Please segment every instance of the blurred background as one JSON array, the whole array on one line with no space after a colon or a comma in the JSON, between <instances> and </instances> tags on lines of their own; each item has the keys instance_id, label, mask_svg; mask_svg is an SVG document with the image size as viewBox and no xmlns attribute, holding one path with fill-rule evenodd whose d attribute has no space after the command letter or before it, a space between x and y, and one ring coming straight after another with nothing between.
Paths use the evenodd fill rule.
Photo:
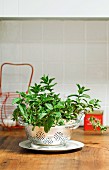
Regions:
<instances>
[{"instance_id":1,"label":"blurred background","mask_svg":"<svg viewBox=\"0 0 109 170\"><path fill-rule=\"evenodd\" d=\"M55 91L60 93L63 98L67 95L75 92L77 88L76 89L76 84L78 83L87 87L91 89L89 93L92 98L97 98L101 100L101 105L104 112L104 124L109 126L109 20L81 20L59 19L21 19L14 19L12 20L8 19L2 20L1 18L0 23L0 63L8 62L19 63L29 63L33 65L34 69L34 74L32 84L39 82L40 78L43 74L48 74L52 77L56 77L56 82L58 83L55 88ZM14 91L18 90L23 91L27 85L27 78L30 71L26 68L20 69L15 67L14 71L7 67L4 73L2 85L2 91Z\"/></svg>"}]
</instances>

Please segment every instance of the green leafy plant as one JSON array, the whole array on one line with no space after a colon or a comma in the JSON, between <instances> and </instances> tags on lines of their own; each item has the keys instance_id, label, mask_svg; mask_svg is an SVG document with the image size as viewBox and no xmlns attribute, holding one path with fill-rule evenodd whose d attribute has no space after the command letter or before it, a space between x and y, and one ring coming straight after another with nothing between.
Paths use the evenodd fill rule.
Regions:
<instances>
[{"instance_id":1,"label":"green leafy plant","mask_svg":"<svg viewBox=\"0 0 109 170\"><path fill-rule=\"evenodd\" d=\"M100 128L102 133L104 133L102 132L107 130L107 127L106 127L102 125L101 126L100 120L96 119L96 118L92 116L90 117L90 121L92 124L95 131L98 127Z\"/></svg>"},{"instance_id":2,"label":"green leafy plant","mask_svg":"<svg viewBox=\"0 0 109 170\"><path fill-rule=\"evenodd\" d=\"M94 108L100 108L100 101L97 99L90 99L90 97L86 92L91 90L77 84L77 88L78 88L77 94L72 94L66 97L65 101L61 99L60 94L55 93L54 90L54 86L58 83L53 83L53 82L55 78L48 78L50 77L45 75L41 77L41 79L40 83L29 87L28 93L22 92L16 92L19 93L20 97L13 100L13 104L17 104L17 106L13 113L13 119L18 121L19 117L22 118L23 122L24 122L28 124L33 125L33 129L36 126L43 126L46 133L47 132L48 132L52 126L60 125L58 126L64 125L69 121L77 119L77 117L83 110L85 114L86 110L91 110L92 112ZM94 122L93 120L92 123Z\"/></svg>"}]
</instances>

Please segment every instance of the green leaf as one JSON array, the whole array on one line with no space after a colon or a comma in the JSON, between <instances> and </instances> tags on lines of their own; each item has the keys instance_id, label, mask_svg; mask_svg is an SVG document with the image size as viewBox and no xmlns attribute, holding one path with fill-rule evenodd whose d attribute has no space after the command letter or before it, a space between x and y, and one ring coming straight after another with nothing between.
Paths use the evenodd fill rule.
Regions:
<instances>
[{"instance_id":1,"label":"green leaf","mask_svg":"<svg viewBox=\"0 0 109 170\"><path fill-rule=\"evenodd\" d=\"M55 78L51 78L50 80L49 78L49 85L54 79L55 81Z\"/></svg>"},{"instance_id":2,"label":"green leaf","mask_svg":"<svg viewBox=\"0 0 109 170\"><path fill-rule=\"evenodd\" d=\"M24 92L20 92L20 94L22 97L26 97L26 93Z\"/></svg>"},{"instance_id":3,"label":"green leaf","mask_svg":"<svg viewBox=\"0 0 109 170\"><path fill-rule=\"evenodd\" d=\"M89 89L85 89L84 92L87 91L91 90Z\"/></svg>"},{"instance_id":4,"label":"green leaf","mask_svg":"<svg viewBox=\"0 0 109 170\"><path fill-rule=\"evenodd\" d=\"M53 110L53 108L52 104L50 104L46 103L45 105L49 110Z\"/></svg>"},{"instance_id":5,"label":"green leaf","mask_svg":"<svg viewBox=\"0 0 109 170\"><path fill-rule=\"evenodd\" d=\"M47 84L48 82L48 74L47 76L45 75L43 76L42 76L41 80L44 80L42 81L40 82L43 83Z\"/></svg>"},{"instance_id":6,"label":"green leaf","mask_svg":"<svg viewBox=\"0 0 109 170\"><path fill-rule=\"evenodd\" d=\"M89 98L90 100L90 96L86 94L84 94L81 96L79 97Z\"/></svg>"},{"instance_id":7,"label":"green leaf","mask_svg":"<svg viewBox=\"0 0 109 170\"><path fill-rule=\"evenodd\" d=\"M41 113L38 115L38 119L42 119L43 117L47 115L47 113Z\"/></svg>"},{"instance_id":8,"label":"green leaf","mask_svg":"<svg viewBox=\"0 0 109 170\"><path fill-rule=\"evenodd\" d=\"M80 96L76 94L72 94L67 97L78 97Z\"/></svg>"},{"instance_id":9,"label":"green leaf","mask_svg":"<svg viewBox=\"0 0 109 170\"><path fill-rule=\"evenodd\" d=\"M58 104L54 106L55 110L57 107L58 109L65 108L64 103L65 102L58 102Z\"/></svg>"},{"instance_id":10,"label":"green leaf","mask_svg":"<svg viewBox=\"0 0 109 170\"><path fill-rule=\"evenodd\" d=\"M87 103L89 102L85 99L82 100L86 102L85 103L89 104Z\"/></svg>"},{"instance_id":11,"label":"green leaf","mask_svg":"<svg viewBox=\"0 0 109 170\"><path fill-rule=\"evenodd\" d=\"M60 117L59 118L61 117L61 112L55 112L56 117Z\"/></svg>"},{"instance_id":12,"label":"green leaf","mask_svg":"<svg viewBox=\"0 0 109 170\"><path fill-rule=\"evenodd\" d=\"M27 118L27 117L24 111L24 109L25 105L22 104L21 106L19 103L18 107L19 107L21 113L26 120Z\"/></svg>"},{"instance_id":13,"label":"green leaf","mask_svg":"<svg viewBox=\"0 0 109 170\"><path fill-rule=\"evenodd\" d=\"M19 102L20 100L21 102L21 98L15 98L14 100L13 98L12 104L15 104Z\"/></svg>"},{"instance_id":14,"label":"green leaf","mask_svg":"<svg viewBox=\"0 0 109 170\"><path fill-rule=\"evenodd\" d=\"M79 90L81 89L80 85L78 84L76 84Z\"/></svg>"},{"instance_id":15,"label":"green leaf","mask_svg":"<svg viewBox=\"0 0 109 170\"><path fill-rule=\"evenodd\" d=\"M19 94L21 92L17 91L15 92Z\"/></svg>"},{"instance_id":16,"label":"green leaf","mask_svg":"<svg viewBox=\"0 0 109 170\"><path fill-rule=\"evenodd\" d=\"M35 93L39 93L41 90L41 85L37 85L35 82L35 86L31 86L30 91L31 89L31 92Z\"/></svg>"},{"instance_id":17,"label":"green leaf","mask_svg":"<svg viewBox=\"0 0 109 170\"><path fill-rule=\"evenodd\" d=\"M53 83L55 84L49 85L50 88L56 85L58 83Z\"/></svg>"},{"instance_id":18,"label":"green leaf","mask_svg":"<svg viewBox=\"0 0 109 170\"><path fill-rule=\"evenodd\" d=\"M64 125L65 124L63 119L60 119L58 124L60 125Z\"/></svg>"},{"instance_id":19,"label":"green leaf","mask_svg":"<svg viewBox=\"0 0 109 170\"><path fill-rule=\"evenodd\" d=\"M82 88L78 90L78 93L81 94L83 93L83 89Z\"/></svg>"},{"instance_id":20,"label":"green leaf","mask_svg":"<svg viewBox=\"0 0 109 170\"><path fill-rule=\"evenodd\" d=\"M19 109L17 107L13 112L13 120L17 120L18 122L18 117L20 116Z\"/></svg>"},{"instance_id":21,"label":"green leaf","mask_svg":"<svg viewBox=\"0 0 109 170\"><path fill-rule=\"evenodd\" d=\"M48 117L48 118L45 123L44 128L45 132L48 133L48 132L53 125L54 124L54 120L53 117Z\"/></svg>"},{"instance_id":22,"label":"green leaf","mask_svg":"<svg viewBox=\"0 0 109 170\"><path fill-rule=\"evenodd\" d=\"M47 98L43 98L43 102L53 101L55 99L52 97L45 97Z\"/></svg>"},{"instance_id":23,"label":"green leaf","mask_svg":"<svg viewBox=\"0 0 109 170\"><path fill-rule=\"evenodd\" d=\"M91 104L95 104L95 99L93 99L88 102Z\"/></svg>"}]
</instances>

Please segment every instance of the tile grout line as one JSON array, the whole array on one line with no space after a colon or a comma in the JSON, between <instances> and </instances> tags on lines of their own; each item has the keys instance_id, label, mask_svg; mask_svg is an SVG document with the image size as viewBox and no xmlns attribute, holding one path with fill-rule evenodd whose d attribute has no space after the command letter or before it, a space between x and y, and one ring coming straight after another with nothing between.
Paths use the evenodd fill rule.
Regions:
<instances>
[{"instance_id":1,"label":"tile grout line","mask_svg":"<svg viewBox=\"0 0 109 170\"><path fill-rule=\"evenodd\" d=\"M85 71L84 69L85 73L85 86L87 84L86 81L86 76L87 78L86 74L87 76L86 70L87 72L87 65L86 61L87 55L87 20L84 24L85 26L84 30L85 36L85 60L84 58L85 62L84 60L85 64Z\"/></svg>"},{"instance_id":2,"label":"tile grout line","mask_svg":"<svg viewBox=\"0 0 109 170\"><path fill-rule=\"evenodd\" d=\"M20 32L21 38L19 42L19 45L21 45L21 52L19 48L19 53L21 53L21 60L23 64L23 49L22 48L23 40L22 27L22 22L20 20ZM21 86L23 90L23 83L21 81ZM21 69L20 72L21 74ZM20 77L20 76L19 75L19 77Z\"/></svg>"},{"instance_id":3,"label":"tile grout line","mask_svg":"<svg viewBox=\"0 0 109 170\"><path fill-rule=\"evenodd\" d=\"M42 50L42 76L44 73L44 42L43 44L44 40L43 42L44 38L44 35L43 37L44 33L43 34L44 26L44 21L42 21L42 38L41 42Z\"/></svg>"},{"instance_id":4,"label":"tile grout line","mask_svg":"<svg viewBox=\"0 0 109 170\"><path fill-rule=\"evenodd\" d=\"M19 9L20 4L19 0L18 1L18 16L20 16L19 13L20 15L20 10L19 12L20 7Z\"/></svg>"},{"instance_id":5,"label":"tile grout line","mask_svg":"<svg viewBox=\"0 0 109 170\"><path fill-rule=\"evenodd\" d=\"M84 43L84 41L65 41L64 44L75 44L76 43L77 44ZM87 41L87 44L92 44L97 43L101 44L99 43L103 44L104 42L104 44L108 42L106 41ZM27 44L31 44L31 42L26 42ZM32 44L35 44L37 42L32 42ZM58 41L53 42L57 44ZM42 41L45 43L46 43L46 41ZM51 43L51 41L48 42ZM61 42L61 41L60 40L60 42Z\"/></svg>"},{"instance_id":6,"label":"tile grout line","mask_svg":"<svg viewBox=\"0 0 109 170\"><path fill-rule=\"evenodd\" d=\"M108 22L106 22L106 34L107 38L106 49L106 55L107 59L106 57L107 61L107 82L108 82L108 73L109 69L108 62ZM106 100L108 97L108 88L106 88ZM107 84L108 84L108 83L107 83Z\"/></svg>"},{"instance_id":7,"label":"tile grout line","mask_svg":"<svg viewBox=\"0 0 109 170\"><path fill-rule=\"evenodd\" d=\"M63 94L65 92L64 85L65 80L64 82L65 69L64 61L64 57L65 53L64 55L65 48L64 37L64 33L65 27L64 29L65 25L65 20L61 21L63 22L62 25L63 30L62 28L63 33L62 31L63 36L62 34L63 38L62 43L62 56L63 54L62 59L62 84Z\"/></svg>"},{"instance_id":8,"label":"tile grout line","mask_svg":"<svg viewBox=\"0 0 109 170\"><path fill-rule=\"evenodd\" d=\"M107 20L106 25L106 29L107 43L107 54L106 52L107 58L107 80L106 93L106 100L105 98L106 102L105 100L105 106L107 106L109 107L109 105L107 105L108 97L108 84L109 70L109 61L108 57L109 53L108 42L109 44L108 40L109 32L108 33L109 28L109 24ZM106 111L107 121L105 120L106 121L105 124L108 125L108 121L109 117L107 113L108 109L107 111L107 107L106 107Z\"/></svg>"}]
</instances>

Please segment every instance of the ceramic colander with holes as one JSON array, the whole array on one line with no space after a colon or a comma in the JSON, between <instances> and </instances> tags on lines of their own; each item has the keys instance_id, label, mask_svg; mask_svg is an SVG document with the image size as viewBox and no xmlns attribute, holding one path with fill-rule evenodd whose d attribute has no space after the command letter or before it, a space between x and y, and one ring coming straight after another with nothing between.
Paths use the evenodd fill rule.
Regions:
<instances>
[{"instance_id":1,"label":"ceramic colander with holes","mask_svg":"<svg viewBox=\"0 0 109 170\"><path fill-rule=\"evenodd\" d=\"M64 145L68 142L67 141L71 139L72 128L73 129L75 129L79 127L81 120L84 116L84 115L82 112L79 117L75 120L72 121L71 124L67 124L63 126L59 126L51 127L50 131L47 134L46 132L45 134L44 127L40 127L36 126L33 131L33 127L34 126L23 123L21 119L19 119L19 123L24 125L25 127L26 134L28 139L32 142L32 144L36 145L40 144L38 145L62 145L60 144Z\"/></svg>"},{"instance_id":2,"label":"ceramic colander with holes","mask_svg":"<svg viewBox=\"0 0 109 170\"><path fill-rule=\"evenodd\" d=\"M48 133L45 133L44 128L45 127L40 127L40 128L36 126L34 130L32 132L32 126L25 126L26 133L27 137L33 144L48 145L56 145L65 144L71 137L71 129L69 128L65 128L65 126L58 126L52 127Z\"/></svg>"}]
</instances>

